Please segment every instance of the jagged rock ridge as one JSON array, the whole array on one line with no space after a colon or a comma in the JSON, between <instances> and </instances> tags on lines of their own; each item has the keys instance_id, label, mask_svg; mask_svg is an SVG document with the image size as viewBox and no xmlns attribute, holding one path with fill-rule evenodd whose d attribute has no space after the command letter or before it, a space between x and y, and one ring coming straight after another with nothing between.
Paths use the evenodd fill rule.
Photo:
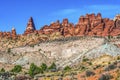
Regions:
<instances>
[{"instance_id":1,"label":"jagged rock ridge","mask_svg":"<svg viewBox=\"0 0 120 80\"><path fill-rule=\"evenodd\" d=\"M120 29L119 23L120 23L118 15L117 16L115 20L116 21L111 20L108 18L102 18L101 14L99 12L97 15L93 14L86 14L86 16L81 16L79 19L78 23L75 25L71 23L69 23L68 19L63 19L63 22L61 24L57 21L58 22L53 23L48 26L47 25L45 26L41 29L40 30L41 33L44 34L50 34L57 31L61 33L62 35L66 37L69 36L107 36L111 35L112 36L116 36L120 34L119 30L120 31L119 27Z\"/></svg>"},{"instance_id":2,"label":"jagged rock ridge","mask_svg":"<svg viewBox=\"0 0 120 80\"><path fill-rule=\"evenodd\" d=\"M27 25L26 29L23 35L25 36L26 35L33 33L37 34L41 35L39 34L44 34L46 35L58 32L63 36L65 37L74 36L103 36L103 37L111 35L109 36L118 36L120 33L120 15L118 15L113 19L115 20L111 20L108 18L102 18L101 14L99 12L96 16L93 12L92 14L86 14L85 16L81 16L79 19L77 24L75 26L73 23L69 23L69 20L67 18L63 19L62 23L61 24L59 20L57 20L57 21L50 24L51 25L46 25L41 28L40 30L36 30L34 22L32 17L30 17L30 18ZM19 37L22 35L18 35L17 36L15 28L14 30L13 28L11 32L0 32L0 37L4 37L8 38L12 37L13 38Z\"/></svg>"}]
</instances>

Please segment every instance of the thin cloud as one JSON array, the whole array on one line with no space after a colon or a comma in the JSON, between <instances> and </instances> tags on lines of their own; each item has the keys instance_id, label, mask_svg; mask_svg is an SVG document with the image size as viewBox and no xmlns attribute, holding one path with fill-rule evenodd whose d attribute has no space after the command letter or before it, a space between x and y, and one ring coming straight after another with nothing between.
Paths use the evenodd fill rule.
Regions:
<instances>
[{"instance_id":1,"label":"thin cloud","mask_svg":"<svg viewBox=\"0 0 120 80\"><path fill-rule=\"evenodd\" d=\"M101 9L106 10L116 9L120 10L120 5L92 5L87 8L89 9L99 9L97 10Z\"/></svg>"},{"instance_id":2,"label":"thin cloud","mask_svg":"<svg viewBox=\"0 0 120 80\"><path fill-rule=\"evenodd\" d=\"M98 14L96 13L101 13L103 18L109 18L113 19L115 16L115 15L120 13L120 5L85 5L79 8L78 7L76 8L72 8L59 10L51 13L50 16L54 17L55 18L61 19L66 17L72 21L72 22L76 22L81 15L85 15L86 13L90 14L93 13Z\"/></svg>"},{"instance_id":3,"label":"thin cloud","mask_svg":"<svg viewBox=\"0 0 120 80\"><path fill-rule=\"evenodd\" d=\"M75 15L85 15L87 13L98 13L99 12L106 16L107 14L107 18L109 14L110 16L113 15L112 16L116 14L120 13L120 5L88 5L90 6L86 5L84 6L79 8L65 9L56 11L49 15L58 16L64 16L68 15L66 16L70 15L69 16L74 14ZM111 12L114 14L110 14Z\"/></svg>"},{"instance_id":4,"label":"thin cloud","mask_svg":"<svg viewBox=\"0 0 120 80\"><path fill-rule=\"evenodd\" d=\"M89 6L85 6L85 8L89 11L87 12L92 12L97 13L98 12L102 13L103 17L113 18L115 15L120 13L120 5L93 5Z\"/></svg>"},{"instance_id":5,"label":"thin cloud","mask_svg":"<svg viewBox=\"0 0 120 80\"><path fill-rule=\"evenodd\" d=\"M75 13L79 10L77 9L62 9L64 10L60 10L52 13L52 15L67 15Z\"/></svg>"}]
</instances>

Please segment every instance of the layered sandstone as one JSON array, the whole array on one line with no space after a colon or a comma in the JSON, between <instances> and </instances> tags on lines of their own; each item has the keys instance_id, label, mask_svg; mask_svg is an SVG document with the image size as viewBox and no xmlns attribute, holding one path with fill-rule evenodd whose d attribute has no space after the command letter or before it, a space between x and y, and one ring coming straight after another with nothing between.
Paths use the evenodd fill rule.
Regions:
<instances>
[{"instance_id":1,"label":"layered sandstone","mask_svg":"<svg viewBox=\"0 0 120 80\"><path fill-rule=\"evenodd\" d=\"M28 34L32 33L36 30L33 19L31 16L27 24L26 31L24 33L25 35Z\"/></svg>"},{"instance_id":2,"label":"layered sandstone","mask_svg":"<svg viewBox=\"0 0 120 80\"><path fill-rule=\"evenodd\" d=\"M102 37L107 36L116 36L120 34L120 15L117 15L115 19L113 20L111 20L107 18L102 18L101 14L99 12L96 16L93 12L92 14L86 14L85 16L81 16L79 19L78 23L75 25L71 23L69 23L68 19L63 19L63 22L62 23L58 23L59 26L57 26L55 25L56 23L57 22L53 23L54 25L44 26L40 31L44 33L42 34L50 34L54 32L55 31L56 33L56 31L61 33L62 35L66 37L71 36L104 36ZM55 28L53 30L53 27L57 27Z\"/></svg>"},{"instance_id":3,"label":"layered sandstone","mask_svg":"<svg viewBox=\"0 0 120 80\"><path fill-rule=\"evenodd\" d=\"M3 38L13 38L13 39L17 38L17 34L15 28L12 28L11 32L0 32L0 37Z\"/></svg>"},{"instance_id":4,"label":"layered sandstone","mask_svg":"<svg viewBox=\"0 0 120 80\"><path fill-rule=\"evenodd\" d=\"M50 24L51 25L46 25L41 28L40 30L36 30L33 19L31 16L30 18L27 25L26 29L24 33L24 36L28 35L26 34L31 34L31 33L40 35L44 34L45 35L50 35L56 33L61 33L59 34L65 37L76 36L103 36L101 37L110 36L116 36L120 35L120 15L118 15L113 19L115 20L112 20L108 18L102 18L102 16L99 12L96 16L93 12L92 14L87 14L84 16L80 16L80 17L77 24L70 23L68 19L67 18L63 19L63 20L60 24L60 22L58 19L57 21ZM10 32L0 32L0 37L2 37L11 38L9 37L16 38L18 36L15 29L11 29L13 30Z\"/></svg>"}]
</instances>

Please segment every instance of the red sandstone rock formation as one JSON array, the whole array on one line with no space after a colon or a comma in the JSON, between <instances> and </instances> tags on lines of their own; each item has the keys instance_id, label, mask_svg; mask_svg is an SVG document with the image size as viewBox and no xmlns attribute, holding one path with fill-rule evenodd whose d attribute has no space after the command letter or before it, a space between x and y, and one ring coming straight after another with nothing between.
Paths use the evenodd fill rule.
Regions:
<instances>
[{"instance_id":1,"label":"red sandstone rock formation","mask_svg":"<svg viewBox=\"0 0 120 80\"><path fill-rule=\"evenodd\" d=\"M39 32L39 34L51 34L55 32L60 32L60 25L59 21L55 21L57 22L52 23L48 26L49 25L45 25Z\"/></svg>"},{"instance_id":2,"label":"red sandstone rock formation","mask_svg":"<svg viewBox=\"0 0 120 80\"><path fill-rule=\"evenodd\" d=\"M51 24L49 26L45 26L39 31L40 33L49 34L56 32L60 32L62 35L66 37L71 36L83 36L87 35L92 36L106 36L111 35L111 36L119 34L120 22L118 19L115 21L111 20L107 18L102 19L102 17L100 13L99 12L96 16L93 12L92 14L86 14L86 16L81 16L79 19L78 23L74 26L74 24L70 23L69 23L68 19L63 19L62 24L61 22L61 25L59 21Z\"/></svg>"},{"instance_id":3,"label":"red sandstone rock formation","mask_svg":"<svg viewBox=\"0 0 120 80\"><path fill-rule=\"evenodd\" d=\"M31 16L30 18L27 25L26 31L24 33L25 35L28 34L32 33L36 30L33 19Z\"/></svg>"},{"instance_id":4,"label":"red sandstone rock formation","mask_svg":"<svg viewBox=\"0 0 120 80\"><path fill-rule=\"evenodd\" d=\"M0 37L3 37L3 32L0 32Z\"/></svg>"},{"instance_id":5,"label":"red sandstone rock formation","mask_svg":"<svg viewBox=\"0 0 120 80\"><path fill-rule=\"evenodd\" d=\"M62 26L68 26L69 21L68 21L67 17L66 19L63 19Z\"/></svg>"},{"instance_id":6,"label":"red sandstone rock formation","mask_svg":"<svg viewBox=\"0 0 120 80\"><path fill-rule=\"evenodd\" d=\"M114 26L114 21L112 20L107 20L109 21L105 22L105 26L102 36L107 36L111 34L109 33L113 30Z\"/></svg>"},{"instance_id":7,"label":"red sandstone rock formation","mask_svg":"<svg viewBox=\"0 0 120 80\"><path fill-rule=\"evenodd\" d=\"M12 38L16 38L17 36L15 28L12 28L11 35Z\"/></svg>"},{"instance_id":8,"label":"red sandstone rock formation","mask_svg":"<svg viewBox=\"0 0 120 80\"><path fill-rule=\"evenodd\" d=\"M11 37L11 33L9 32L3 32L3 37L10 38Z\"/></svg>"},{"instance_id":9,"label":"red sandstone rock formation","mask_svg":"<svg viewBox=\"0 0 120 80\"><path fill-rule=\"evenodd\" d=\"M70 24L67 18L65 20L64 18L61 24L59 20L57 20L57 21L50 24L51 25L46 25L41 28L40 30L36 30L35 27L32 17L29 20L25 31L24 34L25 35L32 33L39 34L44 34L49 35L53 33L58 32L65 37L72 36L104 36L102 37L106 36L110 36L108 35L115 36L120 35L120 15L118 15L113 19L115 20L111 20L108 18L102 18L101 14L99 12L96 16L93 12L92 14L86 14L85 16L81 16L79 19L78 23L75 25L71 23ZM9 38L10 37L15 38L17 35L15 29L12 29L12 32L0 32L0 37L5 37Z\"/></svg>"}]
</instances>

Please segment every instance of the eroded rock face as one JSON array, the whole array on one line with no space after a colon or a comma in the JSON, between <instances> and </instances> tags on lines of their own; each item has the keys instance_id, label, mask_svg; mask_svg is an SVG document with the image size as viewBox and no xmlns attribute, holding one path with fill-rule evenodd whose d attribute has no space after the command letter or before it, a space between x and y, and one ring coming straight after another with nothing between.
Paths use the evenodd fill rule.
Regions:
<instances>
[{"instance_id":1,"label":"eroded rock face","mask_svg":"<svg viewBox=\"0 0 120 80\"><path fill-rule=\"evenodd\" d=\"M3 32L3 37L10 38L11 37L11 33L9 32Z\"/></svg>"},{"instance_id":2,"label":"eroded rock face","mask_svg":"<svg viewBox=\"0 0 120 80\"><path fill-rule=\"evenodd\" d=\"M114 19L114 24L111 25L113 25L112 30L110 33L111 34L109 35L116 36L120 35L120 15L116 15Z\"/></svg>"},{"instance_id":3,"label":"eroded rock face","mask_svg":"<svg viewBox=\"0 0 120 80\"><path fill-rule=\"evenodd\" d=\"M118 31L119 33L120 23L120 18L117 14L117 18L114 19L116 19L115 21L111 20L108 18L102 18L101 14L99 12L96 16L93 12L92 14L86 14L85 16L81 16L79 19L78 23L75 25L71 23L69 23L68 19L63 19L62 23L59 22L59 21L43 27L40 31L40 33L49 34L56 32L60 32L61 34L62 35L66 37L71 36L88 36L86 35L91 36L106 36L110 35L112 36L117 35Z\"/></svg>"},{"instance_id":4,"label":"eroded rock face","mask_svg":"<svg viewBox=\"0 0 120 80\"><path fill-rule=\"evenodd\" d=\"M14 39L17 38L18 35L17 34L15 28L12 28L11 32L0 32L0 38L10 38Z\"/></svg>"},{"instance_id":5,"label":"eroded rock face","mask_svg":"<svg viewBox=\"0 0 120 80\"><path fill-rule=\"evenodd\" d=\"M55 32L60 32L60 28L61 26L58 20L57 21L52 23L48 26L49 25L42 26L44 27L40 29L39 34L51 34Z\"/></svg>"},{"instance_id":6,"label":"eroded rock face","mask_svg":"<svg viewBox=\"0 0 120 80\"><path fill-rule=\"evenodd\" d=\"M25 35L33 33L41 35L41 34L50 35L56 33L60 33L60 35L65 37L74 36L103 36L103 37L111 35L109 36L115 36L120 35L120 15L118 15L113 19L115 20L111 20L108 18L102 18L102 15L99 13L95 15L94 13L90 14L86 14L85 16L81 16L79 19L77 24L75 26L72 22L71 24L67 18L63 19L63 20L61 24L59 20L57 20L57 21L50 24L51 25L46 25L41 28L40 30L36 30L33 19L31 16L29 20L25 31L24 34ZM11 37L15 38L17 36L15 28L14 30L13 28L11 32L0 32L0 37L7 37L7 38Z\"/></svg>"},{"instance_id":7,"label":"eroded rock face","mask_svg":"<svg viewBox=\"0 0 120 80\"><path fill-rule=\"evenodd\" d=\"M106 36L110 35L110 34L114 28L114 21L112 20L107 20L109 21L105 22L105 26L102 36Z\"/></svg>"},{"instance_id":8,"label":"eroded rock face","mask_svg":"<svg viewBox=\"0 0 120 80\"><path fill-rule=\"evenodd\" d=\"M36 30L33 19L31 16L30 18L27 25L26 31L24 33L25 35L28 34L32 33Z\"/></svg>"},{"instance_id":9,"label":"eroded rock face","mask_svg":"<svg viewBox=\"0 0 120 80\"><path fill-rule=\"evenodd\" d=\"M3 32L0 32L0 37L3 37Z\"/></svg>"},{"instance_id":10,"label":"eroded rock face","mask_svg":"<svg viewBox=\"0 0 120 80\"><path fill-rule=\"evenodd\" d=\"M68 26L69 21L68 21L67 17L66 19L63 19L62 26Z\"/></svg>"}]
</instances>

